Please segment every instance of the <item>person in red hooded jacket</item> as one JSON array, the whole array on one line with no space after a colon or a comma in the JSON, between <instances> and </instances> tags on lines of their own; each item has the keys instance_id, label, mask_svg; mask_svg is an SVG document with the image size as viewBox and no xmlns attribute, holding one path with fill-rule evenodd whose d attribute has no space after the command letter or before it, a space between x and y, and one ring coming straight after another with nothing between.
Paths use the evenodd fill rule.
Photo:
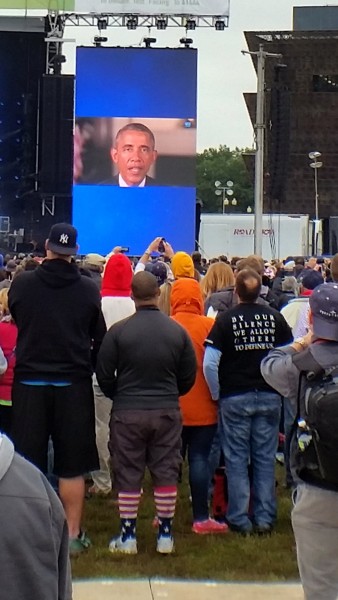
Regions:
<instances>
[{"instance_id":1,"label":"person in red hooded jacket","mask_svg":"<svg viewBox=\"0 0 338 600\"><path fill-rule=\"evenodd\" d=\"M115 323L132 315L135 311L135 306L131 296L131 284L133 273L129 259L119 251L119 247L116 248L106 264L101 286L102 308L107 330ZM95 373L93 379L95 410L96 442L99 455L100 470L92 472L93 485L87 490L90 495L100 494L105 496L111 494L112 488L110 461L110 454L108 449L109 431L109 423L112 406L112 401L104 396L97 382Z\"/></svg>"},{"instance_id":2,"label":"person in red hooded jacket","mask_svg":"<svg viewBox=\"0 0 338 600\"><path fill-rule=\"evenodd\" d=\"M8 303L8 287L0 291L0 304L2 317L0 323L0 344L7 361L7 369L0 377L0 431L9 434L11 426L11 416L12 404L11 397L14 374L15 359L15 352L17 337L17 328L9 312Z\"/></svg>"},{"instance_id":3,"label":"person in red hooded jacket","mask_svg":"<svg viewBox=\"0 0 338 600\"><path fill-rule=\"evenodd\" d=\"M202 295L200 287L197 281L191 278L182 278L173 283L171 294L171 306L172 318L186 330L192 340L197 360L197 374L194 386L188 393L180 397L180 405L183 421L183 430L182 435L183 449L188 451L189 479L192 499L193 521L192 531L198 534L225 533L228 529L226 524L220 523L209 517L208 496L208 488L210 479L208 459L212 443L217 427L217 405L212 399L203 372L204 343L214 323L213 319L204 316Z\"/></svg>"}]
</instances>

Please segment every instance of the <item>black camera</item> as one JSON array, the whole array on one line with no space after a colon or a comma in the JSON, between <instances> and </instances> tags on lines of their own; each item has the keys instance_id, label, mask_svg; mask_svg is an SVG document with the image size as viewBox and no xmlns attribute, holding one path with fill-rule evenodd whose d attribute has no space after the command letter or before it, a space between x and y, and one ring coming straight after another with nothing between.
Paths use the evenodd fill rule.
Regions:
<instances>
[{"instance_id":1,"label":"black camera","mask_svg":"<svg viewBox=\"0 0 338 600\"><path fill-rule=\"evenodd\" d=\"M165 242L165 238L162 238L160 242L159 241L158 250L159 253L163 253L165 252L165 248L164 244Z\"/></svg>"}]
</instances>

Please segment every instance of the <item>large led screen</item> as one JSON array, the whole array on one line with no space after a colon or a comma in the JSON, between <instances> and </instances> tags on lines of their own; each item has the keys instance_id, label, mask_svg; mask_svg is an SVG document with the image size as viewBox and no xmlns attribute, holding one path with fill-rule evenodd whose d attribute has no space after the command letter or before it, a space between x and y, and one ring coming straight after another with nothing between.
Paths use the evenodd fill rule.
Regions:
<instances>
[{"instance_id":1,"label":"large led screen","mask_svg":"<svg viewBox=\"0 0 338 600\"><path fill-rule=\"evenodd\" d=\"M195 176L196 148L196 113L197 51L192 49L118 48L77 48L74 154L73 221L79 232L80 253L97 252L105 254L117 245L128 247L130 255L142 254L153 238L160 235L170 242L176 250L193 251L194 245L196 189Z\"/></svg>"}]
</instances>

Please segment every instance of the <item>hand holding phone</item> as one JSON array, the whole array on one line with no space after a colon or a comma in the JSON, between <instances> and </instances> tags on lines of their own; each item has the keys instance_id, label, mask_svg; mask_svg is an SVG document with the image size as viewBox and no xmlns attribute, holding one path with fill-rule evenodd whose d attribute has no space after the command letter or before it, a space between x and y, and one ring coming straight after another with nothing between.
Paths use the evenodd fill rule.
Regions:
<instances>
[{"instance_id":1,"label":"hand holding phone","mask_svg":"<svg viewBox=\"0 0 338 600\"><path fill-rule=\"evenodd\" d=\"M158 252L160 253L164 253L165 251L165 245L164 245L166 241L165 238L161 238L161 239L158 246Z\"/></svg>"}]
</instances>

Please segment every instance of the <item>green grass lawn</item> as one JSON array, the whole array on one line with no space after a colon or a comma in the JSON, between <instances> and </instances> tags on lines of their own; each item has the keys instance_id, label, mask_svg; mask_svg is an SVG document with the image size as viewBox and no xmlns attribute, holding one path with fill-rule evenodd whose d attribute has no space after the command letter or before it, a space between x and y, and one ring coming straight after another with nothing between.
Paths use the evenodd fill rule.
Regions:
<instances>
[{"instance_id":1,"label":"green grass lawn","mask_svg":"<svg viewBox=\"0 0 338 600\"><path fill-rule=\"evenodd\" d=\"M137 531L138 543L138 555L112 555L108 550L108 544L111 538L119 533L119 519L117 506L109 499L97 497L86 501L85 514L85 527L93 543L92 549L72 560L73 578L84 578L118 577L123 578L154 577L197 579L206 579L222 581L281 581L298 579L295 545L290 522L290 512L291 508L290 493L284 490L281 484L277 487L279 513L275 532L269 537L256 537L244 538L234 533L228 533L224 535L196 535L191 532L191 509L185 471L184 480L179 489L179 497L174 525L174 534L176 551L174 555L166 556L160 555L155 551L156 541L156 531L151 524L155 511L148 478L147 478L139 512ZM277 466L277 477L282 482L282 469Z\"/></svg>"}]
</instances>

